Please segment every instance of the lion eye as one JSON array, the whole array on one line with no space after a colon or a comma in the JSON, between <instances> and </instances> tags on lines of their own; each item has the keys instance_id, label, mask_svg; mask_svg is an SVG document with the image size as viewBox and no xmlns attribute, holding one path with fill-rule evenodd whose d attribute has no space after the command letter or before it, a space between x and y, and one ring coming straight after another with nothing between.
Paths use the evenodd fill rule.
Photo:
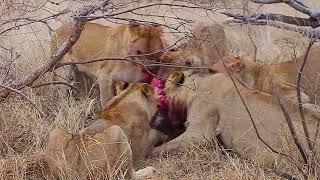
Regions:
<instances>
[{"instance_id":1,"label":"lion eye","mask_svg":"<svg viewBox=\"0 0 320 180\"><path fill-rule=\"evenodd\" d=\"M185 77L183 73L180 73L180 77L178 83L177 81L177 85L182 85L184 83L185 79Z\"/></svg>"},{"instance_id":2,"label":"lion eye","mask_svg":"<svg viewBox=\"0 0 320 180\"><path fill-rule=\"evenodd\" d=\"M189 61L186 61L185 64L187 66L191 66L193 64Z\"/></svg>"},{"instance_id":3,"label":"lion eye","mask_svg":"<svg viewBox=\"0 0 320 180\"><path fill-rule=\"evenodd\" d=\"M119 81L115 81L112 86L113 93L114 95L118 95L119 93L123 91L129 87L129 83L127 82Z\"/></svg>"},{"instance_id":4,"label":"lion eye","mask_svg":"<svg viewBox=\"0 0 320 180\"><path fill-rule=\"evenodd\" d=\"M171 52L177 52L179 50L175 48L168 50Z\"/></svg>"},{"instance_id":5,"label":"lion eye","mask_svg":"<svg viewBox=\"0 0 320 180\"><path fill-rule=\"evenodd\" d=\"M128 82L124 82L123 86L122 87L122 91L128 88L129 87L129 83Z\"/></svg>"},{"instance_id":6,"label":"lion eye","mask_svg":"<svg viewBox=\"0 0 320 180\"><path fill-rule=\"evenodd\" d=\"M179 84L183 84L184 82L184 76L182 76L179 82Z\"/></svg>"},{"instance_id":7,"label":"lion eye","mask_svg":"<svg viewBox=\"0 0 320 180\"><path fill-rule=\"evenodd\" d=\"M154 27L160 27L160 24L154 23L151 25Z\"/></svg>"}]
</instances>

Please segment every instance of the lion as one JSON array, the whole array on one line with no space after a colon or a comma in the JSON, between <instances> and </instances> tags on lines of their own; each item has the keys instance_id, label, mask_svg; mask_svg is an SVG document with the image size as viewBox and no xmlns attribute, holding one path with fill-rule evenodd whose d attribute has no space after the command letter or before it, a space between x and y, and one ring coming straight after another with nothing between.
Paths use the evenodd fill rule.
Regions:
<instances>
[{"instance_id":1,"label":"lion","mask_svg":"<svg viewBox=\"0 0 320 180\"><path fill-rule=\"evenodd\" d=\"M211 68L218 72L222 72L227 74L227 71L237 80L243 85L249 89L258 91L272 95L272 84L277 84L279 87L281 92L287 99L297 102L297 87L293 81L293 74L297 75L297 73L291 73L294 71L289 66L285 66L285 64L293 65L293 62L280 63L279 66L277 64L269 65L265 65L251 61L239 58L239 57L226 56L222 58L222 59L226 66L225 68L221 60L214 64ZM304 88L302 86L301 91L301 97L302 103L310 103L310 98L305 92ZM281 66L282 72L276 72L280 68L276 68ZM262 78L259 78L260 74L264 74ZM268 68L261 68L266 67ZM272 70L270 69L275 68Z\"/></svg>"},{"instance_id":2,"label":"lion","mask_svg":"<svg viewBox=\"0 0 320 180\"><path fill-rule=\"evenodd\" d=\"M129 82L135 82L143 80L143 76L142 69L132 62L116 60L124 57L137 55L139 60L147 59L148 60L159 60L162 55L162 50L166 45L163 35L162 27L155 25L146 25L130 22L129 24L125 24L112 27L94 23L87 23L84 27L79 39L67 54L63 58L62 62L82 62L97 59L114 57L115 60L101 61L88 64L77 64L76 67L70 67L66 74L67 78L68 79L72 78L72 74L76 74L75 79L81 82L80 85L86 84L81 81L83 74L88 77L97 81L99 87L101 104L103 108L107 101L112 98L111 85L113 80L121 80ZM51 40L51 52L54 53L70 34L72 30L72 26L69 22L62 25L56 30L54 35ZM83 73L73 73L74 69Z\"/></svg>"},{"instance_id":3,"label":"lion","mask_svg":"<svg viewBox=\"0 0 320 180\"><path fill-rule=\"evenodd\" d=\"M155 169L151 167L134 172L133 168L138 160L146 156L151 150L162 138L163 134L156 130L151 128L149 124L156 111L156 100L157 96L152 87L145 83L133 83L126 87L122 84L116 85L116 96L109 101L102 112L99 119L89 126L83 129L79 134L73 135L69 133L61 128L56 128L51 131L48 139L46 159L51 171L56 177L66 175L72 178L80 177L81 179L96 178L100 172L104 177L113 178L117 177L129 179L150 174Z\"/></svg>"},{"instance_id":4,"label":"lion","mask_svg":"<svg viewBox=\"0 0 320 180\"><path fill-rule=\"evenodd\" d=\"M271 166L284 161L277 156L263 143L258 138L255 129L231 79L225 73L196 73L193 71L186 71L184 72L176 72L170 75L166 83L165 88L170 104L171 113L172 112L177 112L173 109L177 109L185 114L186 131L176 138L161 146L156 148L152 153L155 154L164 151L182 150L189 147L192 147L206 143L217 137L225 149L229 149L241 157L248 159L254 160L262 165ZM257 129L261 138L273 148L282 152L290 153L292 155L297 152L292 143L292 136L288 133L286 122L282 111L275 97L258 91L251 91L237 83L237 86L252 116ZM301 125L301 119L296 105L282 99L285 103L300 139L305 146L306 144ZM319 116L313 112L305 110L304 113L311 137L315 137ZM168 116L170 117L177 115L174 113Z\"/></svg>"},{"instance_id":5,"label":"lion","mask_svg":"<svg viewBox=\"0 0 320 180\"><path fill-rule=\"evenodd\" d=\"M192 30L193 37L191 37L189 41L182 44L176 48L172 48L166 51L163 56L163 62L166 63L182 64L189 67L201 67L199 66L209 67L216 63L219 58L229 55L229 48L225 32L223 26L217 23L208 26L204 25L200 25L196 27L196 28ZM159 75L166 78L171 73L178 69L176 68L161 68L159 73Z\"/></svg>"},{"instance_id":6,"label":"lion","mask_svg":"<svg viewBox=\"0 0 320 180\"><path fill-rule=\"evenodd\" d=\"M296 101L297 92L296 91L297 79L299 71L304 59L304 55L300 57L298 57L296 61L283 62L283 63L267 65L258 63L252 61L241 59L234 60L236 65L232 66L233 70L234 69L240 73L234 73L244 82L251 88L260 91L267 93L272 94L272 84L276 83L281 86L285 96ZM302 99L304 103L309 101L313 103L318 104L320 97L320 89L318 81L319 81L320 63L318 60L320 56L320 47L315 47L311 49L308 57L307 62L304 68L303 75L301 80L302 90Z\"/></svg>"}]
</instances>

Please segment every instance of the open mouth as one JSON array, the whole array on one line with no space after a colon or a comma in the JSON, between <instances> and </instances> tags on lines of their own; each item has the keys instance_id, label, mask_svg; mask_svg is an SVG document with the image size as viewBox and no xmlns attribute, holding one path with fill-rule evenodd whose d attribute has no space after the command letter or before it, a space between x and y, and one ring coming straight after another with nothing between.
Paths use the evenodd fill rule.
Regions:
<instances>
[{"instance_id":1,"label":"open mouth","mask_svg":"<svg viewBox=\"0 0 320 180\"><path fill-rule=\"evenodd\" d=\"M168 98L164 90L165 82L166 81L158 77L152 75L147 72L144 73L148 73L148 79L152 79L149 83L155 90L158 96L157 103L157 110L150 124L151 128L156 129L168 135L168 139L164 141L167 142L183 133L186 129L185 123L186 119L186 112L184 111L178 111L174 110L175 108L170 109L169 104ZM165 142L163 142L158 145L160 145Z\"/></svg>"}]
</instances>

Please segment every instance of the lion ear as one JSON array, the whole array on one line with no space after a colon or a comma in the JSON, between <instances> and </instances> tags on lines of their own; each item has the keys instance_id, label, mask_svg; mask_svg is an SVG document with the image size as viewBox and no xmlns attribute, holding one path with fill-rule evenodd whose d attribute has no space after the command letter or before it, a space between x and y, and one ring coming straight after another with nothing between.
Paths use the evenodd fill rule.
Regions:
<instances>
[{"instance_id":1,"label":"lion ear","mask_svg":"<svg viewBox=\"0 0 320 180\"><path fill-rule=\"evenodd\" d=\"M128 87L130 85L126 82L122 81L116 81L114 82L114 86L113 90L114 88L113 92L114 90L114 95L117 95Z\"/></svg>"},{"instance_id":2,"label":"lion ear","mask_svg":"<svg viewBox=\"0 0 320 180\"><path fill-rule=\"evenodd\" d=\"M183 73L178 71L174 72L171 76L171 78L169 78L173 83L178 84L176 85L182 84L184 83L185 77Z\"/></svg>"},{"instance_id":3,"label":"lion ear","mask_svg":"<svg viewBox=\"0 0 320 180\"><path fill-rule=\"evenodd\" d=\"M178 48L172 48L168 50L171 52L177 52L178 50Z\"/></svg>"},{"instance_id":4,"label":"lion ear","mask_svg":"<svg viewBox=\"0 0 320 180\"><path fill-rule=\"evenodd\" d=\"M240 58L236 57L236 58L229 59L225 61L225 63L228 69L231 73L239 73L243 65L243 63Z\"/></svg>"},{"instance_id":5,"label":"lion ear","mask_svg":"<svg viewBox=\"0 0 320 180\"><path fill-rule=\"evenodd\" d=\"M153 87L146 83L143 83L141 90L142 93L148 98L152 97L154 95L154 91Z\"/></svg>"},{"instance_id":6,"label":"lion ear","mask_svg":"<svg viewBox=\"0 0 320 180\"><path fill-rule=\"evenodd\" d=\"M132 28L139 27L140 24L136 21L135 20L131 20L130 22L129 20L129 27Z\"/></svg>"},{"instance_id":7,"label":"lion ear","mask_svg":"<svg viewBox=\"0 0 320 180\"><path fill-rule=\"evenodd\" d=\"M142 32L140 32L141 28L140 29L141 25L140 27L141 24L139 22L132 20L134 21L129 21L129 24L128 29L130 33L137 35L138 35Z\"/></svg>"}]
</instances>

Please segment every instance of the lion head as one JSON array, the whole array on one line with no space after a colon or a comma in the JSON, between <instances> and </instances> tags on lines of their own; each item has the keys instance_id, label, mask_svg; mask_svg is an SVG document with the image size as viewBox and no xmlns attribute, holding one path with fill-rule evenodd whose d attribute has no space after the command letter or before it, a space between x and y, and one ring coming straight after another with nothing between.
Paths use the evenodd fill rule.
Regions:
<instances>
[{"instance_id":1,"label":"lion head","mask_svg":"<svg viewBox=\"0 0 320 180\"><path fill-rule=\"evenodd\" d=\"M119 110L124 109L128 110L128 112L132 110L141 108L148 109L148 114L146 114L149 118L146 119L151 119L151 117L155 114L156 110L156 101L158 97L154 90L154 88L146 83L133 83L128 85L128 84L120 81L116 81L114 86L116 96L109 101L108 101L101 114L101 118L106 119L114 119L113 115L119 116Z\"/></svg>"},{"instance_id":2,"label":"lion head","mask_svg":"<svg viewBox=\"0 0 320 180\"><path fill-rule=\"evenodd\" d=\"M255 87L255 84L259 77L259 74L263 65L255 62L243 59L238 57L227 56L223 58L223 60L229 72L234 76L242 80L248 86L252 88ZM221 61L218 61L215 65L214 63L213 69L214 69L220 72L225 72L225 69Z\"/></svg>"},{"instance_id":3,"label":"lion head","mask_svg":"<svg viewBox=\"0 0 320 180\"><path fill-rule=\"evenodd\" d=\"M142 24L135 22L130 22L128 26L128 30L130 34L130 38L128 46L128 51L130 55L143 55L144 53L144 57L149 60L159 60L162 55L162 50L165 48L166 44L163 37L163 30L161 26L157 24Z\"/></svg>"},{"instance_id":4,"label":"lion head","mask_svg":"<svg viewBox=\"0 0 320 180\"><path fill-rule=\"evenodd\" d=\"M191 37L188 42L183 43L176 48L172 48L164 53L164 61L168 63L180 63L184 64L188 66L209 66L213 64L216 60L229 54L229 50L227 40L224 29L224 27L218 24L214 24L209 26L200 25L191 31Z\"/></svg>"},{"instance_id":5,"label":"lion head","mask_svg":"<svg viewBox=\"0 0 320 180\"><path fill-rule=\"evenodd\" d=\"M228 49L227 39L225 34L224 27L218 24L214 24L210 26L206 26L200 25L191 31L192 36L188 42L183 43L179 46L175 48L170 49L165 52L162 58L164 63L177 64L180 66L185 66L189 68L192 67L210 67L220 59L225 56L229 54L229 47ZM165 77L170 74L178 68L166 68L159 74ZM186 68L180 68L177 70L182 71L186 70Z\"/></svg>"}]
</instances>

